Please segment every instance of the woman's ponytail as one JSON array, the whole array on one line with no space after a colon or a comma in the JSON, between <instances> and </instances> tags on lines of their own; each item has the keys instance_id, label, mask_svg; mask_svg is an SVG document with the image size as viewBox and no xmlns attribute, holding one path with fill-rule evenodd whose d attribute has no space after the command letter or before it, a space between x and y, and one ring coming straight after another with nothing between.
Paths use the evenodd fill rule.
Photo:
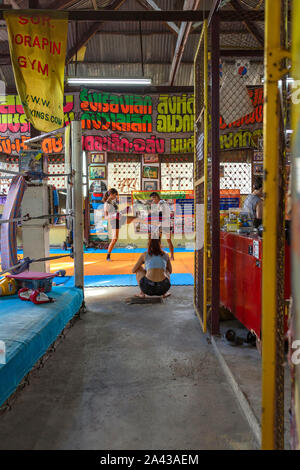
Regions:
<instances>
[{"instance_id":1,"label":"woman's ponytail","mask_svg":"<svg viewBox=\"0 0 300 470\"><path fill-rule=\"evenodd\" d=\"M110 196L115 194L116 195L118 196L118 191L114 188L112 188L108 190L105 194L103 198L103 201L106 202Z\"/></svg>"},{"instance_id":2,"label":"woman's ponytail","mask_svg":"<svg viewBox=\"0 0 300 470\"><path fill-rule=\"evenodd\" d=\"M108 191L104 194L103 201L104 202L106 202L108 199L110 195L110 190Z\"/></svg>"}]
</instances>

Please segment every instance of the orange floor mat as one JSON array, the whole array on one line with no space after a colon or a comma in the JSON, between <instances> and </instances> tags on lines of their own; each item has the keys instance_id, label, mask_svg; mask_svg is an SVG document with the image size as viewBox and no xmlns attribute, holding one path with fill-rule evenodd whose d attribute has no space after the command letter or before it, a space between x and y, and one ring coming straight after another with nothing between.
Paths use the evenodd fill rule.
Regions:
<instances>
[{"instance_id":1,"label":"orange floor mat","mask_svg":"<svg viewBox=\"0 0 300 470\"><path fill-rule=\"evenodd\" d=\"M139 257L140 253L132 253L112 253L110 262L106 262L106 253L92 254L84 253L84 271L85 275L130 274L133 266ZM176 273L194 273L194 253L190 252L186 253L175 253L175 261L172 262L173 272ZM67 275L73 275L73 260L70 258L63 258L51 262L50 271L53 272L62 269L66 270Z\"/></svg>"}]
</instances>

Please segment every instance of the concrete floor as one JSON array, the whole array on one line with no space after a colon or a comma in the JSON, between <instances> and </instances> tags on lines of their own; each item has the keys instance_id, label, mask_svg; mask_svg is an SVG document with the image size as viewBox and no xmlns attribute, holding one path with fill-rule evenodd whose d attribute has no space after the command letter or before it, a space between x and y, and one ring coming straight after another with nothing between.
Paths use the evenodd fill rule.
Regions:
<instances>
[{"instance_id":1,"label":"concrete floor","mask_svg":"<svg viewBox=\"0 0 300 470\"><path fill-rule=\"evenodd\" d=\"M259 424L261 423L261 410L262 406L261 399L262 380L261 375L261 356L255 347L245 344L238 346L231 345L224 337L227 330L234 329L237 335L246 338L248 331L237 319L232 320L222 321L220 324L220 331L223 337L215 338L218 348L227 364L237 383L241 391L246 398ZM291 385L290 372L287 359L284 364L285 378L284 384L285 390L284 394L285 402L285 421L284 425L285 431L285 449L290 450L290 415L289 410L291 407Z\"/></svg>"},{"instance_id":2,"label":"concrete floor","mask_svg":"<svg viewBox=\"0 0 300 470\"><path fill-rule=\"evenodd\" d=\"M164 304L150 305L126 305L123 298L136 292L134 288L112 288L88 289L86 293L88 312L75 325L42 369L35 372L30 384L17 399L11 411L0 416L0 449L93 449L104 450L163 449L167 450L210 449L253 449L257 447L246 421L238 406L210 345L201 331L199 322L194 313L192 305L193 287L179 287L173 289L172 295Z\"/></svg>"}]
</instances>

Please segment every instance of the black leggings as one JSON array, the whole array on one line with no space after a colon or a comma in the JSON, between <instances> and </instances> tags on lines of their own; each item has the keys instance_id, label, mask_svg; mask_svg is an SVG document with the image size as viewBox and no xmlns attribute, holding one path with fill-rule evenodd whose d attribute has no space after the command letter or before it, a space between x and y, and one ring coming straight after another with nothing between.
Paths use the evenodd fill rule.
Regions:
<instances>
[{"instance_id":1,"label":"black leggings","mask_svg":"<svg viewBox=\"0 0 300 470\"><path fill-rule=\"evenodd\" d=\"M140 281L139 285L142 292L147 295L152 296L159 296L163 295L169 290L171 286L170 281L167 277L163 281L157 282L150 281L145 275Z\"/></svg>"}]
</instances>

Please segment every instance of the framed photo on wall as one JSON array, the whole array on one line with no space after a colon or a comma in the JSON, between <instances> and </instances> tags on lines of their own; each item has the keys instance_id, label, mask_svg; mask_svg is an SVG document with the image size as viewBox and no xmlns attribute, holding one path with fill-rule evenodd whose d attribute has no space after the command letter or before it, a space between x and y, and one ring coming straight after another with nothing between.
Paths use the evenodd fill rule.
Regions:
<instances>
[{"instance_id":1,"label":"framed photo on wall","mask_svg":"<svg viewBox=\"0 0 300 470\"><path fill-rule=\"evenodd\" d=\"M143 190L146 191L157 191L158 189L158 181L152 180L154 181L145 181L144 179L143 184Z\"/></svg>"},{"instance_id":2,"label":"framed photo on wall","mask_svg":"<svg viewBox=\"0 0 300 470\"><path fill-rule=\"evenodd\" d=\"M144 164L155 164L159 163L159 158L158 154L144 154Z\"/></svg>"},{"instance_id":3,"label":"framed photo on wall","mask_svg":"<svg viewBox=\"0 0 300 470\"><path fill-rule=\"evenodd\" d=\"M253 173L256 175L262 175L263 173L263 164L259 163L257 163L253 165Z\"/></svg>"},{"instance_id":4,"label":"framed photo on wall","mask_svg":"<svg viewBox=\"0 0 300 470\"><path fill-rule=\"evenodd\" d=\"M90 165L89 168L89 179L91 180L106 179L106 166L102 165Z\"/></svg>"},{"instance_id":5,"label":"framed photo on wall","mask_svg":"<svg viewBox=\"0 0 300 470\"><path fill-rule=\"evenodd\" d=\"M93 164L102 164L106 162L106 157L105 153L90 153L90 163Z\"/></svg>"},{"instance_id":6,"label":"framed photo on wall","mask_svg":"<svg viewBox=\"0 0 300 470\"><path fill-rule=\"evenodd\" d=\"M257 162L262 162L263 160L263 152L261 151L254 151L253 158L254 161Z\"/></svg>"},{"instance_id":7,"label":"framed photo on wall","mask_svg":"<svg viewBox=\"0 0 300 470\"><path fill-rule=\"evenodd\" d=\"M45 171L43 163L44 163L45 158L43 158L43 153L40 151L33 150L25 153L25 152L20 154L20 158L19 169L20 172L28 171L32 171L39 172Z\"/></svg>"},{"instance_id":8,"label":"framed photo on wall","mask_svg":"<svg viewBox=\"0 0 300 470\"><path fill-rule=\"evenodd\" d=\"M258 150L263 151L263 137L260 137L258 140Z\"/></svg>"},{"instance_id":9,"label":"framed photo on wall","mask_svg":"<svg viewBox=\"0 0 300 470\"><path fill-rule=\"evenodd\" d=\"M158 173L159 167L147 166L143 166L143 175L142 173L143 178L156 179L158 179Z\"/></svg>"}]
</instances>

